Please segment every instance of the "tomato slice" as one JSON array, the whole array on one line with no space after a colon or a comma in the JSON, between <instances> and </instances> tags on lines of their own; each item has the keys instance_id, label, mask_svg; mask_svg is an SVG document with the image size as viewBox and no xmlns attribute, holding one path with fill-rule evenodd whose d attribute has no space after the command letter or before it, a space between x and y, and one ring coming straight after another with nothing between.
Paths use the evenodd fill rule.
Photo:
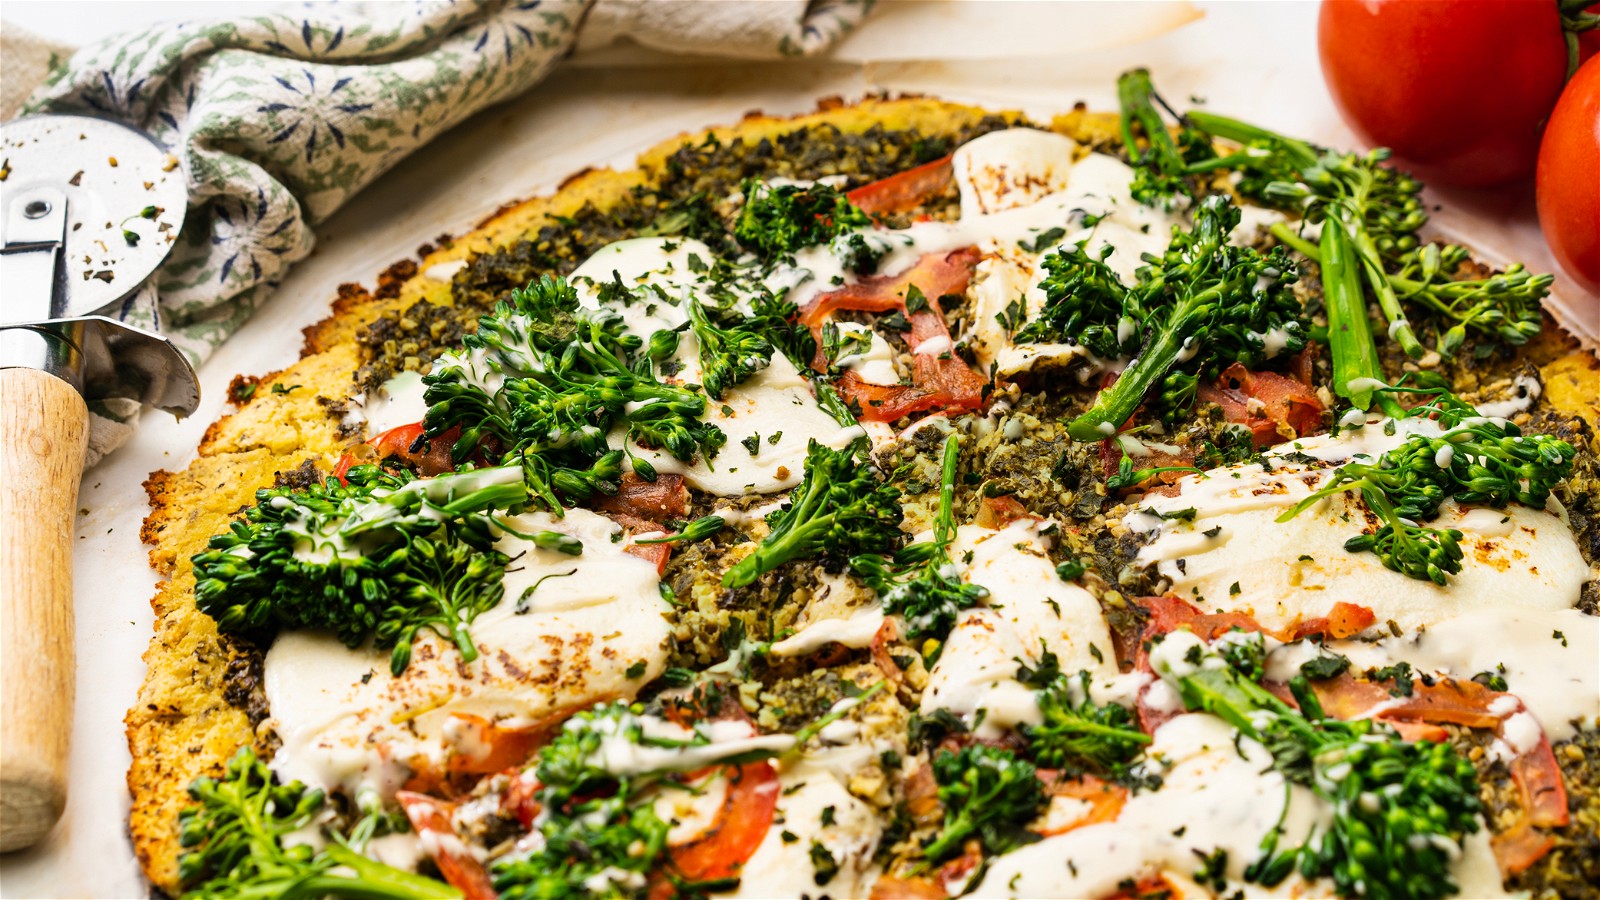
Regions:
<instances>
[{"instance_id":1,"label":"tomato slice","mask_svg":"<svg viewBox=\"0 0 1600 900\"><path fill-rule=\"evenodd\" d=\"M674 474L658 474L656 481L647 481L628 471L622 476L617 494L600 496L593 505L595 510L604 513L617 513L658 522L670 518L682 518L688 511L689 495L682 476Z\"/></svg>"},{"instance_id":2,"label":"tomato slice","mask_svg":"<svg viewBox=\"0 0 1600 900\"><path fill-rule=\"evenodd\" d=\"M1312 685L1327 712L1340 718L1352 718L1379 707L1376 717L1398 726L1403 723L1450 724L1494 730L1501 735L1507 718L1490 710L1503 706L1503 699L1514 695L1492 690L1474 681L1441 679L1430 685L1417 681L1410 697L1393 697L1379 684L1354 680L1348 674ZM1546 735L1541 734L1538 744L1513 759L1509 766L1514 785L1518 788L1518 816L1510 826L1492 838L1491 843L1502 873L1509 875L1523 871L1551 850L1553 839L1536 829L1566 825L1570 820L1566 787ZM1519 699L1515 711L1524 711Z\"/></svg>"},{"instance_id":3,"label":"tomato slice","mask_svg":"<svg viewBox=\"0 0 1600 900\"><path fill-rule=\"evenodd\" d=\"M1215 384L1201 386L1198 393L1200 401L1217 403L1222 409L1227 420L1250 427L1257 447L1266 447L1296 437L1303 437L1321 428L1324 407L1312 389L1298 380L1269 372L1251 372L1235 362L1225 370ZM1285 434L1279 426L1287 426L1293 434Z\"/></svg>"},{"instance_id":4,"label":"tomato slice","mask_svg":"<svg viewBox=\"0 0 1600 900\"><path fill-rule=\"evenodd\" d=\"M855 189L845 194L851 203L870 215L911 211L925 204L928 200L949 190L955 185L951 154Z\"/></svg>"},{"instance_id":5,"label":"tomato slice","mask_svg":"<svg viewBox=\"0 0 1600 900\"><path fill-rule=\"evenodd\" d=\"M509 785L501 797L500 812L503 817L516 819L526 831L531 829L534 820L543 807L536 798L541 785L537 777L537 767L532 765L525 767L519 767L508 771Z\"/></svg>"},{"instance_id":6,"label":"tomato slice","mask_svg":"<svg viewBox=\"0 0 1600 900\"><path fill-rule=\"evenodd\" d=\"M1091 825L1115 820L1119 815L1129 796L1128 788L1107 782L1087 774L1070 779L1061 778L1057 772L1046 770L1039 770L1038 775L1047 795L1068 797L1090 803L1090 809L1081 817L1062 827L1040 831L1043 836L1053 836Z\"/></svg>"},{"instance_id":7,"label":"tomato slice","mask_svg":"<svg viewBox=\"0 0 1600 900\"><path fill-rule=\"evenodd\" d=\"M673 544L630 544L623 550L628 554L655 564L659 574L663 573L670 557ZM606 516L619 524L627 535L637 535L664 532L665 528L659 523L626 513L614 512L604 512Z\"/></svg>"},{"instance_id":8,"label":"tomato slice","mask_svg":"<svg viewBox=\"0 0 1600 900\"><path fill-rule=\"evenodd\" d=\"M1188 467L1194 465L1194 455L1192 450L1185 448L1176 454L1146 445L1144 455L1132 459L1136 469L1151 468ZM1121 441L1114 437L1101 442L1101 459L1104 473L1109 477L1115 475L1119 471L1124 452ZM1148 491L1152 488L1158 489L1173 484L1187 474L1182 472L1162 472L1138 484L1129 487Z\"/></svg>"},{"instance_id":9,"label":"tomato slice","mask_svg":"<svg viewBox=\"0 0 1600 900\"><path fill-rule=\"evenodd\" d=\"M1026 507L1012 495L1003 495L994 497L982 497L975 523L984 528L992 530L1002 530L1017 521L1028 519L1036 520L1041 518L1028 511Z\"/></svg>"},{"instance_id":10,"label":"tomato slice","mask_svg":"<svg viewBox=\"0 0 1600 900\"><path fill-rule=\"evenodd\" d=\"M897 686L901 684L905 677L904 671L894 659L888 646L900 636L893 617L886 617L875 633L870 648L870 655L874 662L881 670L888 681Z\"/></svg>"},{"instance_id":11,"label":"tomato slice","mask_svg":"<svg viewBox=\"0 0 1600 900\"><path fill-rule=\"evenodd\" d=\"M852 371L847 371L833 384L836 390L853 409L859 409L858 419L865 421L891 422L908 415L940 405L941 399L939 392L914 385L879 385L864 381Z\"/></svg>"},{"instance_id":12,"label":"tomato slice","mask_svg":"<svg viewBox=\"0 0 1600 900\"><path fill-rule=\"evenodd\" d=\"M728 783L723 804L713 825L690 842L667 850L671 864L681 876L691 881L720 879L735 876L763 841L774 820L780 784L777 774L769 760L738 766L727 766L722 772Z\"/></svg>"},{"instance_id":13,"label":"tomato slice","mask_svg":"<svg viewBox=\"0 0 1600 900\"><path fill-rule=\"evenodd\" d=\"M973 246L952 251L926 254L903 275L868 278L818 297L802 311L800 319L820 339L821 326L835 311L905 312L905 296L914 285L928 301L928 308L906 313L911 329L907 339L913 354L912 385L876 385L863 380L848 371L834 385L843 398L859 407L861 420L889 422L911 413L934 409L956 413L980 407L986 382L956 355L938 301L943 295L964 294L981 255ZM814 368L823 368L820 349Z\"/></svg>"},{"instance_id":14,"label":"tomato slice","mask_svg":"<svg viewBox=\"0 0 1600 900\"><path fill-rule=\"evenodd\" d=\"M498 895L487 872L480 861L470 854L452 826L451 817L455 804L418 793L403 790L396 793L396 799L404 810L423 847L433 859L447 882L461 891L465 900L496 900Z\"/></svg>"},{"instance_id":15,"label":"tomato slice","mask_svg":"<svg viewBox=\"0 0 1600 900\"><path fill-rule=\"evenodd\" d=\"M953 251L930 253L921 257L913 267L900 275L870 277L817 297L801 312L800 322L815 330L837 310L881 312L904 309L904 297L913 284L931 303L946 294L961 294L965 292L981 254L974 246Z\"/></svg>"},{"instance_id":16,"label":"tomato slice","mask_svg":"<svg viewBox=\"0 0 1600 900\"><path fill-rule=\"evenodd\" d=\"M1348 638L1363 631L1375 623L1375 615L1371 609L1339 600L1331 607L1327 616L1301 621L1290 630L1288 640L1292 641L1318 635L1339 639Z\"/></svg>"},{"instance_id":17,"label":"tomato slice","mask_svg":"<svg viewBox=\"0 0 1600 900\"><path fill-rule=\"evenodd\" d=\"M357 464L395 457L413 465L422 476L434 476L455 471L452 449L459 436L459 428L454 428L431 439L423 440L424 426L419 422L393 428L379 434L364 443L376 451L368 460L358 460L354 453L345 453L337 464L333 474L343 482L349 469ZM411 449L423 441L417 451Z\"/></svg>"}]
</instances>

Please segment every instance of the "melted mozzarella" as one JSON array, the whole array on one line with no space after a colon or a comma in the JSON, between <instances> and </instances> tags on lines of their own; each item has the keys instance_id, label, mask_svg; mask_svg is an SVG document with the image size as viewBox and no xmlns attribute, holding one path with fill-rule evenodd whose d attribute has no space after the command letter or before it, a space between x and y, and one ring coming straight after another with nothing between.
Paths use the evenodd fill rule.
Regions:
<instances>
[{"instance_id":1,"label":"melted mozzarella","mask_svg":"<svg viewBox=\"0 0 1600 900\"><path fill-rule=\"evenodd\" d=\"M1127 517L1127 526L1151 539L1137 558L1171 580L1174 593L1205 608L1246 611L1271 630L1323 615L1338 601L1370 607L1378 619L1410 631L1468 608L1562 610L1575 605L1589 572L1569 528L1556 514L1515 504L1488 514L1447 501L1431 525L1462 530L1463 570L1442 587L1388 570L1374 553L1345 551L1343 543L1374 521L1363 502L1351 491L1325 499L1286 523L1275 522L1278 516L1327 482L1332 469L1311 469L1282 460L1267 471L1257 463L1183 477L1177 496L1149 498L1145 510ZM1331 438L1306 439L1274 449L1277 455L1296 450L1314 458L1336 462L1359 456L1375 457L1404 439L1405 429L1438 428L1430 423L1409 420L1391 437L1375 424ZM1159 518L1159 514L1194 508L1193 520Z\"/></svg>"},{"instance_id":2,"label":"melted mozzarella","mask_svg":"<svg viewBox=\"0 0 1600 900\"><path fill-rule=\"evenodd\" d=\"M843 781L827 766L800 759L780 767L781 788L774 821L760 845L741 869L739 888L722 896L744 898L805 897L867 897L878 873L872 861L883 831L878 813L847 790ZM832 878L820 884L812 860L813 844L820 844L832 857L839 870ZM827 814L832 824L823 824ZM795 840L784 840L785 832Z\"/></svg>"},{"instance_id":3,"label":"melted mozzarella","mask_svg":"<svg viewBox=\"0 0 1600 900\"><path fill-rule=\"evenodd\" d=\"M833 449L842 449L864 434L858 426L843 427L818 406L808 383L785 357L775 353L770 365L727 393L722 401L710 401L704 421L721 427L728 441L712 461L697 455L692 463L684 463L664 451L631 446L631 452L650 461L659 472L681 474L691 487L720 496L740 496L750 493L769 493L796 487L802 478L808 444L812 439ZM756 451L753 455L744 443L753 437ZM620 431L612 434L613 446L623 440Z\"/></svg>"},{"instance_id":4,"label":"melted mozzarella","mask_svg":"<svg viewBox=\"0 0 1600 900\"><path fill-rule=\"evenodd\" d=\"M772 644L769 651L774 656L802 656L819 650L833 642L849 648L863 648L871 645L883 623L885 617L881 608L875 606L866 608L844 618L824 618L807 625L789 637Z\"/></svg>"},{"instance_id":5,"label":"melted mozzarella","mask_svg":"<svg viewBox=\"0 0 1600 900\"><path fill-rule=\"evenodd\" d=\"M618 526L599 515L575 508L559 520L541 512L508 518L509 527L521 532L562 531L583 541L584 553L578 557L541 549L508 532L496 546L513 558L502 603L477 617L470 630L480 655L476 662L464 663L454 645L426 631L418 635L409 667L398 677L389 674L389 650L348 649L327 633L289 632L280 635L266 654L264 680L274 728L283 743L272 763L281 776L326 789L375 790L387 797L414 772L439 772L471 765L491 752L483 722L508 730L528 728L606 697L629 697L666 667L668 629L654 565L626 553ZM643 668L631 679L626 672L640 662Z\"/></svg>"},{"instance_id":6,"label":"melted mozzarella","mask_svg":"<svg viewBox=\"0 0 1600 900\"><path fill-rule=\"evenodd\" d=\"M365 395L359 407L347 415L346 422L352 424L365 422L369 436L376 436L397 427L421 422L428 407L424 399L425 387L418 372L402 372L389 379L376 390Z\"/></svg>"},{"instance_id":7,"label":"melted mozzarella","mask_svg":"<svg viewBox=\"0 0 1600 900\"><path fill-rule=\"evenodd\" d=\"M951 553L966 580L989 589L986 606L965 611L957 621L931 673L920 703L924 713L948 709L972 723L982 737L997 737L1008 729L1037 722L1039 714L1035 693L1015 679L1021 661L1038 662L1046 651L1056 655L1064 672L1089 671L1096 680L1109 680L1117 675L1109 631L1096 599L1079 585L1061 581L1046 554L1051 539L1041 531L1051 523L1022 519L998 531L970 525L960 527Z\"/></svg>"},{"instance_id":8,"label":"melted mozzarella","mask_svg":"<svg viewBox=\"0 0 1600 900\"><path fill-rule=\"evenodd\" d=\"M867 325L849 322L835 322L841 332L854 333L866 332L870 342L866 351L843 355L835 361L837 365L855 372L864 381L874 384L892 385L899 382L899 373L895 366L895 353L886 340Z\"/></svg>"},{"instance_id":9,"label":"melted mozzarella","mask_svg":"<svg viewBox=\"0 0 1600 900\"><path fill-rule=\"evenodd\" d=\"M1117 674L1109 631L1097 600L1081 585L1061 580L1047 554L1052 539L1046 532L1054 523L1023 518L995 532L972 525L960 527L951 555L965 565L965 579L988 588L990 595L986 602L1029 648L1030 656L1038 655L1040 646L1057 656L1064 671L1086 670L1108 678Z\"/></svg>"},{"instance_id":10,"label":"melted mozzarella","mask_svg":"<svg viewBox=\"0 0 1600 900\"><path fill-rule=\"evenodd\" d=\"M1000 377L1031 370L1044 361L1063 362L1087 354L1077 344L1013 343L1001 317L1014 318L1017 303L1026 320L1035 317L1046 303L1039 285L1046 273L1039 264L1046 254L1082 242L1093 257L1110 247L1109 265L1125 283L1133 284L1144 253L1164 252L1180 216L1138 204L1128 191L1133 170L1113 157L1093 152L1075 160L1076 144L1058 135L1027 129L1014 129L988 134L964 145L954 158L962 200L963 224L986 255L976 269L971 290L975 311L971 344L981 370L993 366ZM1040 236L1055 227L1063 230L1054 246L1039 247ZM1097 223L1084 227L1085 216L1093 216ZM1025 239L1033 250L1020 246Z\"/></svg>"},{"instance_id":11,"label":"melted mozzarella","mask_svg":"<svg viewBox=\"0 0 1600 900\"><path fill-rule=\"evenodd\" d=\"M989 133L963 144L952 156L952 165L961 200L962 218L986 215L1033 204L1045 196L1066 189L1079 144L1063 135L1029 128L1014 128Z\"/></svg>"},{"instance_id":12,"label":"melted mozzarella","mask_svg":"<svg viewBox=\"0 0 1600 900\"><path fill-rule=\"evenodd\" d=\"M600 248L568 277L584 306L593 309L601 307L598 296L601 287L616 278L638 294L639 300L613 309L621 314L628 330L645 340L657 330L675 328L685 323L688 315L682 306L684 295L699 285L700 277L694 270L710 263L715 257L708 246L694 239L649 237L619 241ZM692 258L698 258L703 265L694 266Z\"/></svg>"},{"instance_id":13,"label":"melted mozzarella","mask_svg":"<svg viewBox=\"0 0 1600 900\"><path fill-rule=\"evenodd\" d=\"M591 763L614 775L628 776L667 771L692 771L747 752L783 753L795 747L795 737L785 734L758 735L747 722L720 720L702 723L694 730L656 716L631 714L622 717L591 720L580 718L569 719L563 727L565 731L589 731L601 736ZM635 727L649 743L635 741L629 733Z\"/></svg>"},{"instance_id":14,"label":"melted mozzarella","mask_svg":"<svg viewBox=\"0 0 1600 900\"><path fill-rule=\"evenodd\" d=\"M964 611L946 641L922 695L920 709L925 715L943 709L962 717L983 738L999 738L1006 730L1041 722L1035 693L1015 678L1021 661L1037 661L1037 650L1024 644L1015 630L1006 626L998 613L985 607Z\"/></svg>"}]
</instances>

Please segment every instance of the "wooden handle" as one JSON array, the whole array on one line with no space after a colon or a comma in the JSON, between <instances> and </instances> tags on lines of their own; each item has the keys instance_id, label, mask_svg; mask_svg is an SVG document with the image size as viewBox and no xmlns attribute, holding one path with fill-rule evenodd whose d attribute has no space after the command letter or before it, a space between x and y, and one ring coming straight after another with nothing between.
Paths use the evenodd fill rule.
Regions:
<instances>
[{"instance_id":1,"label":"wooden handle","mask_svg":"<svg viewBox=\"0 0 1600 900\"><path fill-rule=\"evenodd\" d=\"M27 368L0 369L0 667L0 852L27 847L44 838L62 812L66 798L69 737L73 718L74 664L72 550L77 493L86 451L87 411L84 400L72 386L50 374Z\"/></svg>"}]
</instances>

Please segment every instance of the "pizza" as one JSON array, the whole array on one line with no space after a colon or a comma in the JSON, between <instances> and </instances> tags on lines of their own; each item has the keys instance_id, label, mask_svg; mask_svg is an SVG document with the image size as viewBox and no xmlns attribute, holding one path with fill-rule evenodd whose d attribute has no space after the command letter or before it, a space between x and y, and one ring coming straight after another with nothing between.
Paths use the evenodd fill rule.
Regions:
<instances>
[{"instance_id":1,"label":"pizza","mask_svg":"<svg viewBox=\"0 0 1600 900\"><path fill-rule=\"evenodd\" d=\"M148 677L128 718L133 845L154 888L171 895L413 897L1382 897L1595 896L1600 879L1600 602L1596 362L1540 310L1551 279L1428 238L1419 184L1377 154L1345 154L1203 110L1176 119L1138 70L1122 76L1119 113L1074 109L1047 122L925 98L870 98L786 120L759 116L662 143L627 171L591 170L388 269L373 290L348 285L288 369L231 384L236 410L212 425L188 469L153 474L144 536L161 573Z\"/></svg>"}]
</instances>

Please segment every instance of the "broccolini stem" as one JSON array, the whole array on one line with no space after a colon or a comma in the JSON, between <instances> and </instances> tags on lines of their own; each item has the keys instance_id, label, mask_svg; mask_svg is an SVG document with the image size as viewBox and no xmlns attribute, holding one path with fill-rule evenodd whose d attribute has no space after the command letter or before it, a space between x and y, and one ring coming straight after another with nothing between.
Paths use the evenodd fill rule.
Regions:
<instances>
[{"instance_id":1,"label":"broccolini stem","mask_svg":"<svg viewBox=\"0 0 1600 900\"><path fill-rule=\"evenodd\" d=\"M478 652L472 639L466 623L457 620L451 630L451 636L461 656L463 662L468 663L474 662L478 657Z\"/></svg>"},{"instance_id":2,"label":"broccolini stem","mask_svg":"<svg viewBox=\"0 0 1600 900\"><path fill-rule=\"evenodd\" d=\"M1118 80L1118 90L1121 113L1121 128L1124 146L1131 162L1138 163L1144 156L1139 153L1132 126L1136 121L1144 133L1149 146L1147 153L1158 158L1159 167L1164 171L1177 172L1185 168L1185 162L1153 103L1156 98L1149 70L1141 68L1125 72Z\"/></svg>"},{"instance_id":3,"label":"broccolini stem","mask_svg":"<svg viewBox=\"0 0 1600 900\"><path fill-rule=\"evenodd\" d=\"M352 900L435 900L439 898L461 898L462 891L432 878L397 869L371 859L346 847L331 843L324 852L327 858L354 872L356 877L323 872L296 884L281 895L282 900L313 900L325 897L348 898Z\"/></svg>"},{"instance_id":4,"label":"broccolini stem","mask_svg":"<svg viewBox=\"0 0 1600 900\"><path fill-rule=\"evenodd\" d=\"M1343 226L1337 219L1330 218L1324 222L1321 238L1322 274L1335 393L1350 400L1355 407L1364 410L1370 408L1374 395L1374 383L1384 383L1384 375L1371 332L1365 297L1362 290L1353 247ZM1390 415L1403 415L1392 395L1382 392L1377 398ZM1280 225L1274 225L1272 233L1281 239L1280 230L1288 231Z\"/></svg>"},{"instance_id":5,"label":"broccolini stem","mask_svg":"<svg viewBox=\"0 0 1600 900\"><path fill-rule=\"evenodd\" d=\"M1398 343L1405 354L1412 359L1419 359L1427 353L1406 318L1394 289L1385 271L1381 257L1359 216L1346 210L1343 214L1365 280L1376 298L1389 324L1388 331L1390 338ZM1336 218L1330 215L1327 221L1332 221Z\"/></svg>"},{"instance_id":6,"label":"broccolini stem","mask_svg":"<svg viewBox=\"0 0 1600 900\"><path fill-rule=\"evenodd\" d=\"M1307 143L1233 118L1199 110L1192 110L1183 116L1191 125L1209 134L1246 146L1258 142L1272 142L1294 157L1295 163L1302 169L1315 163L1318 153Z\"/></svg>"},{"instance_id":7,"label":"broccolini stem","mask_svg":"<svg viewBox=\"0 0 1600 900\"><path fill-rule=\"evenodd\" d=\"M761 541L750 555L728 570L723 579L723 586L730 588L744 587L752 583L763 573L796 556L796 548L804 545L811 532L825 532L832 524L832 516L817 517L814 513L828 487L820 477L805 481L806 495L792 500L793 517L791 521L801 523L773 539Z\"/></svg>"},{"instance_id":8,"label":"broccolini stem","mask_svg":"<svg viewBox=\"0 0 1600 900\"><path fill-rule=\"evenodd\" d=\"M1189 321L1202 315L1224 299L1223 288L1232 286L1230 282L1225 282L1178 301L1180 308L1172 313L1168 323L1156 331L1154 337L1120 374L1116 382L1098 394L1093 405L1068 424L1068 433L1076 441L1100 441L1114 436L1121 425L1129 420L1154 387L1174 366L1184 351L1186 340L1196 335L1196 329Z\"/></svg>"},{"instance_id":9,"label":"broccolini stem","mask_svg":"<svg viewBox=\"0 0 1600 900\"><path fill-rule=\"evenodd\" d=\"M956 433L949 434L944 442L939 511L935 523L935 539L940 547L948 548L955 536L953 509L956 476L960 452L959 439Z\"/></svg>"}]
</instances>

